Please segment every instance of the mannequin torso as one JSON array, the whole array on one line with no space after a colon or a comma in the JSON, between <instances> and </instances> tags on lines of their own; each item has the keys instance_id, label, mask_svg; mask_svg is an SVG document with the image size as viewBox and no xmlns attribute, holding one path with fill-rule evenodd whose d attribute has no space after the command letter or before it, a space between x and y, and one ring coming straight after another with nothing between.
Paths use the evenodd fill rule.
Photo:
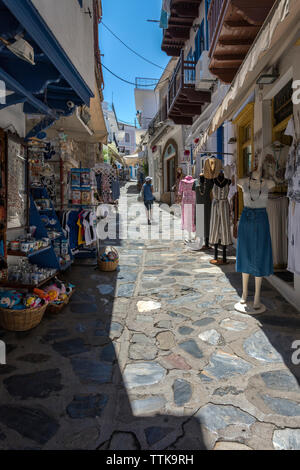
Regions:
<instances>
[{"instance_id":1,"label":"mannequin torso","mask_svg":"<svg viewBox=\"0 0 300 470\"><path fill-rule=\"evenodd\" d=\"M237 185L243 190L244 200L244 206L251 208L266 208L268 200L268 193L275 185L274 181L261 178L260 173L256 171L248 178L238 179Z\"/></svg>"}]
</instances>

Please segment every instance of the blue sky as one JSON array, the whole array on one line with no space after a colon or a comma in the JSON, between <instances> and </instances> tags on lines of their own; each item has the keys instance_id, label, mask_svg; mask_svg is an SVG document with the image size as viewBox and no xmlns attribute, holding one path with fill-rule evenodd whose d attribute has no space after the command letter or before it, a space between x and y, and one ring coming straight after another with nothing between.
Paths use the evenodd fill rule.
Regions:
<instances>
[{"instance_id":1,"label":"blue sky","mask_svg":"<svg viewBox=\"0 0 300 470\"><path fill-rule=\"evenodd\" d=\"M156 64L165 67L169 61L169 57L161 51L162 31L157 23L146 22L147 19L160 19L161 0L102 0L103 12L103 23L107 26L128 45L137 52ZM159 78L163 70L145 62L130 51L115 38L100 24L99 28L100 46L103 64L115 73L125 79L135 83L135 77ZM134 98L134 86L123 83L103 69L105 85L104 92L104 99L111 103L112 95L118 118L124 121L134 123L136 112Z\"/></svg>"}]
</instances>

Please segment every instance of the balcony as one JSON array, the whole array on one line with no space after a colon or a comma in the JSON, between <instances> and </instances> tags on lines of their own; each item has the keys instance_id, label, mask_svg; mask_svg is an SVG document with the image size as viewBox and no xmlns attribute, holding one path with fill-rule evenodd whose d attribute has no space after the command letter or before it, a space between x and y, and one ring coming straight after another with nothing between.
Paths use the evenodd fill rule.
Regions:
<instances>
[{"instance_id":1,"label":"balcony","mask_svg":"<svg viewBox=\"0 0 300 470\"><path fill-rule=\"evenodd\" d=\"M244 60L256 37L271 9L276 0L253 0L249 1L241 0L212 0L208 13L209 28L210 34L210 49L209 53L210 61L209 71L226 83L231 83Z\"/></svg>"},{"instance_id":2,"label":"balcony","mask_svg":"<svg viewBox=\"0 0 300 470\"><path fill-rule=\"evenodd\" d=\"M153 136L162 123L168 119L167 108L167 99L166 97L163 101L162 107L160 109L153 119L151 121L149 125L148 130L150 136Z\"/></svg>"},{"instance_id":3,"label":"balcony","mask_svg":"<svg viewBox=\"0 0 300 470\"><path fill-rule=\"evenodd\" d=\"M162 45L162 49L169 56L179 57L181 49L185 46L185 41L189 39L190 35L190 31L193 24L199 13L199 6L203 0L171 0L171 14L169 19L168 28L164 30L164 33Z\"/></svg>"},{"instance_id":4,"label":"balcony","mask_svg":"<svg viewBox=\"0 0 300 470\"><path fill-rule=\"evenodd\" d=\"M173 120L175 124L188 125L192 125L194 117L201 114L203 104L211 102L211 92L207 91L199 91L195 89L196 67L196 62L184 60L184 52L182 49L180 57L169 84L167 107L168 117Z\"/></svg>"}]
</instances>

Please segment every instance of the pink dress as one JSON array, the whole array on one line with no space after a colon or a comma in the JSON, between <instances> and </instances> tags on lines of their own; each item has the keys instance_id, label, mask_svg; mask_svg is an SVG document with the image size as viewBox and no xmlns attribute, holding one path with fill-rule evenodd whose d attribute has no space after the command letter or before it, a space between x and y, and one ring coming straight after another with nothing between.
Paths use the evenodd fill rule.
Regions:
<instances>
[{"instance_id":1,"label":"pink dress","mask_svg":"<svg viewBox=\"0 0 300 470\"><path fill-rule=\"evenodd\" d=\"M193 184L195 180L191 176L187 176L182 180L180 181L178 194L182 196L181 206L182 210L182 216L181 214L182 222L182 230L186 230L189 232L196 232L195 219L196 193L193 190Z\"/></svg>"}]
</instances>

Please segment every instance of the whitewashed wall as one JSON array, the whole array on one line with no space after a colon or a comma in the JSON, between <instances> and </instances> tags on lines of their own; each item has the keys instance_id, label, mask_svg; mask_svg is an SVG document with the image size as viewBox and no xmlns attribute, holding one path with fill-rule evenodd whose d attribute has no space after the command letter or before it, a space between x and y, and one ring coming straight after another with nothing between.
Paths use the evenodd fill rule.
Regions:
<instances>
[{"instance_id":1,"label":"whitewashed wall","mask_svg":"<svg viewBox=\"0 0 300 470\"><path fill-rule=\"evenodd\" d=\"M83 0L83 8L80 8L78 0L32 0L32 2L74 65L92 92L94 92L95 82L94 59L94 49L93 16L91 19L89 15L84 13L89 8L93 12L93 0Z\"/></svg>"}]
</instances>

